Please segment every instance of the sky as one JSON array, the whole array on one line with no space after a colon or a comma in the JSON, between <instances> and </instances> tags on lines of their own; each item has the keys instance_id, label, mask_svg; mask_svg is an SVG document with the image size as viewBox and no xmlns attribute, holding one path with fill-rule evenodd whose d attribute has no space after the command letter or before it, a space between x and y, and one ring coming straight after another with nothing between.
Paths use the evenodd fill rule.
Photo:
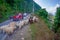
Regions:
<instances>
[{"instance_id":1,"label":"sky","mask_svg":"<svg viewBox=\"0 0 60 40\"><path fill-rule=\"evenodd\" d=\"M59 7L60 5L60 0L34 0L35 2L43 8L47 8L46 9L48 13L52 13L54 16L55 14L57 7Z\"/></svg>"}]
</instances>

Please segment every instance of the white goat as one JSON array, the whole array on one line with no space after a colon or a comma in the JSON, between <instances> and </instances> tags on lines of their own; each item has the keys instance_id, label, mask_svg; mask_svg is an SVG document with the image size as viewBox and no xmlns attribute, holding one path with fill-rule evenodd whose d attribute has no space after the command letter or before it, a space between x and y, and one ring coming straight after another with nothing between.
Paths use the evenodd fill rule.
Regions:
<instances>
[{"instance_id":1,"label":"white goat","mask_svg":"<svg viewBox=\"0 0 60 40\"><path fill-rule=\"evenodd\" d=\"M35 15L33 18L33 22L38 22L38 19Z\"/></svg>"},{"instance_id":2,"label":"white goat","mask_svg":"<svg viewBox=\"0 0 60 40\"><path fill-rule=\"evenodd\" d=\"M16 22L16 25L20 30L21 26L21 22Z\"/></svg>"},{"instance_id":3,"label":"white goat","mask_svg":"<svg viewBox=\"0 0 60 40\"><path fill-rule=\"evenodd\" d=\"M23 25L24 27L24 20L19 21L21 22L16 22L16 26L20 27L18 28L20 29Z\"/></svg>"},{"instance_id":4,"label":"white goat","mask_svg":"<svg viewBox=\"0 0 60 40\"><path fill-rule=\"evenodd\" d=\"M36 18L36 16L33 16L33 22L35 22Z\"/></svg>"},{"instance_id":5,"label":"white goat","mask_svg":"<svg viewBox=\"0 0 60 40\"><path fill-rule=\"evenodd\" d=\"M2 30L9 34L13 33L16 27L7 27Z\"/></svg>"},{"instance_id":6,"label":"white goat","mask_svg":"<svg viewBox=\"0 0 60 40\"><path fill-rule=\"evenodd\" d=\"M30 19L25 19L27 20L24 20L25 25L28 24L29 20Z\"/></svg>"},{"instance_id":7,"label":"white goat","mask_svg":"<svg viewBox=\"0 0 60 40\"><path fill-rule=\"evenodd\" d=\"M2 30L7 27L9 27L9 25L3 25L5 26L1 26L0 29L1 30Z\"/></svg>"},{"instance_id":8,"label":"white goat","mask_svg":"<svg viewBox=\"0 0 60 40\"><path fill-rule=\"evenodd\" d=\"M23 19L21 22L21 27L25 25L25 21Z\"/></svg>"},{"instance_id":9,"label":"white goat","mask_svg":"<svg viewBox=\"0 0 60 40\"><path fill-rule=\"evenodd\" d=\"M1 27L0 26L0 30L2 30L9 34L13 33L16 28L14 22L10 23L10 25L5 25Z\"/></svg>"},{"instance_id":10,"label":"white goat","mask_svg":"<svg viewBox=\"0 0 60 40\"><path fill-rule=\"evenodd\" d=\"M36 16L36 22L39 22L39 20Z\"/></svg>"}]
</instances>

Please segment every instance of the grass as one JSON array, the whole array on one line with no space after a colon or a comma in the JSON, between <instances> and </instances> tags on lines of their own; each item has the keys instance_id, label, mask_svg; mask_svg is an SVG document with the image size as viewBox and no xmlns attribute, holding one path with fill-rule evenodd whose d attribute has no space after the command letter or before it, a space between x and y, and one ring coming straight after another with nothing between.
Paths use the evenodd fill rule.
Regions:
<instances>
[{"instance_id":1,"label":"grass","mask_svg":"<svg viewBox=\"0 0 60 40\"><path fill-rule=\"evenodd\" d=\"M53 39L54 34L53 33L53 32L48 29L48 24L46 23L47 21L48 20L38 17L39 19L39 23L36 23L30 24L30 28L32 32L31 36L32 34L32 40L44 40L49 39L49 40ZM44 38L45 36L46 38L47 39ZM47 34L48 34L48 35L47 36Z\"/></svg>"},{"instance_id":2,"label":"grass","mask_svg":"<svg viewBox=\"0 0 60 40\"><path fill-rule=\"evenodd\" d=\"M31 33L32 37L32 40L36 39L35 38L35 34L37 31L36 27L35 29L35 24L34 23L30 25L31 31L32 29L32 35Z\"/></svg>"},{"instance_id":3,"label":"grass","mask_svg":"<svg viewBox=\"0 0 60 40\"><path fill-rule=\"evenodd\" d=\"M38 17L42 19L43 19L46 24L50 30L52 30L50 29L54 26L49 22L49 20L43 17Z\"/></svg>"}]
</instances>

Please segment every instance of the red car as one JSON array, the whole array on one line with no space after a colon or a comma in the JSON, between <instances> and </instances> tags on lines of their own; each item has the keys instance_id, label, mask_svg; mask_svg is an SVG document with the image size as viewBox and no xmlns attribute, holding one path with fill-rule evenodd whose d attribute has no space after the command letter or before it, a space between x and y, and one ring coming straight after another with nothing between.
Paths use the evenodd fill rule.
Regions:
<instances>
[{"instance_id":1,"label":"red car","mask_svg":"<svg viewBox=\"0 0 60 40\"><path fill-rule=\"evenodd\" d=\"M21 20L23 17L21 13L20 13L17 15L13 16L13 20L16 21Z\"/></svg>"}]
</instances>

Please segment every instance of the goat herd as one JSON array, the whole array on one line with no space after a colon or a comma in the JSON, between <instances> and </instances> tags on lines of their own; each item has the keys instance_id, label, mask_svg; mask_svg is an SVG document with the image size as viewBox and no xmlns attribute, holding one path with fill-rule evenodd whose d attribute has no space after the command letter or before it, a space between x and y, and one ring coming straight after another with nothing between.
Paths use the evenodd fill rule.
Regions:
<instances>
[{"instance_id":1,"label":"goat herd","mask_svg":"<svg viewBox=\"0 0 60 40\"><path fill-rule=\"evenodd\" d=\"M33 23L38 22L38 18L35 16L31 17L30 15L27 19L18 21L17 22L15 21L11 22L7 25L1 26L0 29L1 30L6 33L8 34L12 34L16 29L21 29L24 25Z\"/></svg>"}]
</instances>

